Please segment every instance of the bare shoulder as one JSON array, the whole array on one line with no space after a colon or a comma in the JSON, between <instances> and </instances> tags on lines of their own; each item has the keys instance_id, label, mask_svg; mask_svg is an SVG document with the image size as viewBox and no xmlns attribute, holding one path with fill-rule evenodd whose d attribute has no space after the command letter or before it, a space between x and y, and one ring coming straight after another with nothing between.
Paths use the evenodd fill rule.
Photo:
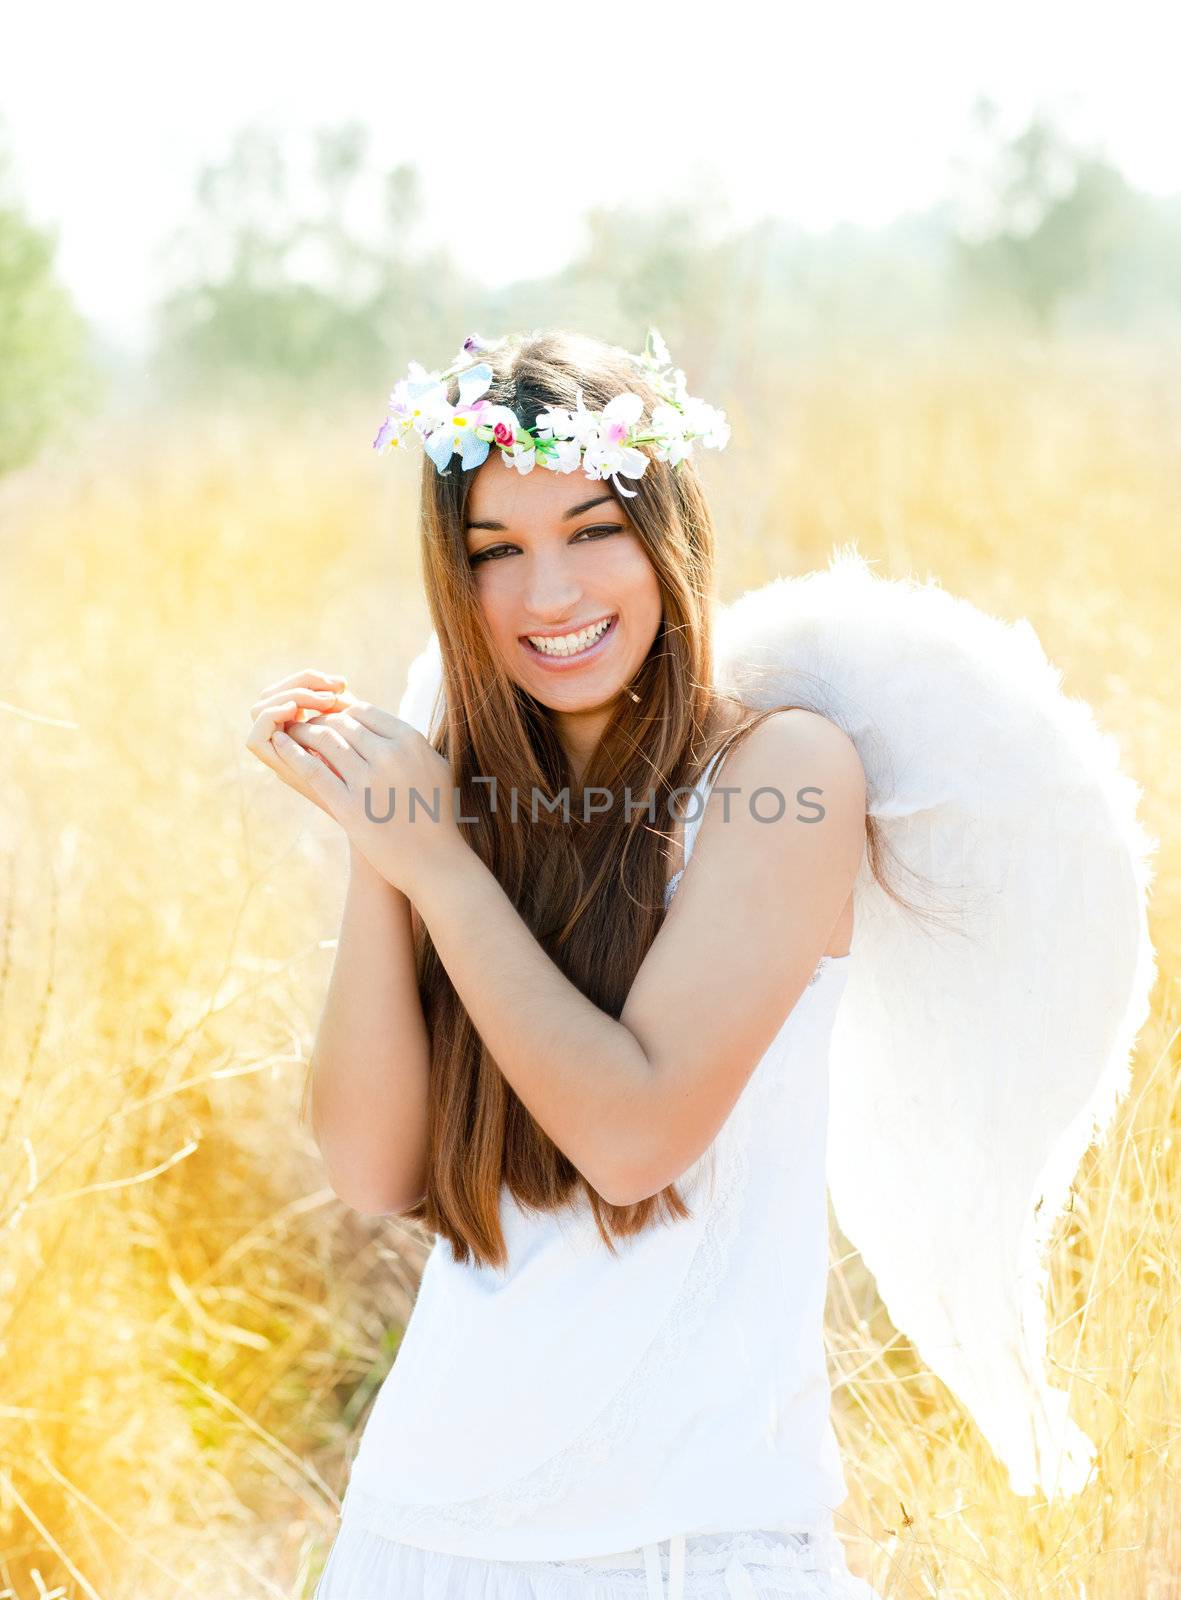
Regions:
<instances>
[{"instance_id":1,"label":"bare shoulder","mask_svg":"<svg viewBox=\"0 0 1181 1600\"><path fill-rule=\"evenodd\" d=\"M866 804L866 776L855 741L835 723L820 713L793 707L773 712L744 737L725 760L718 783L740 786L748 795L761 786L807 796L807 805L835 811L852 822L864 820Z\"/></svg>"},{"instance_id":2,"label":"bare shoulder","mask_svg":"<svg viewBox=\"0 0 1181 1600\"><path fill-rule=\"evenodd\" d=\"M693 849L702 859L696 885L685 884L684 906L735 896L772 893L779 888L803 902L813 893L815 919L829 931L849 895L867 840L866 777L855 741L827 717L802 708L785 708L768 715L730 749L715 776ZM827 905L830 891L841 895L830 917ZM703 916L713 915L717 906L704 905Z\"/></svg>"},{"instance_id":3,"label":"bare shoulder","mask_svg":"<svg viewBox=\"0 0 1181 1600\"><path fill-rule=\"evenodd\" d=\"M839 955L849 948L849 904L866 842L865 779L856 744L840 727L817 713L791 707L768 716L730 748L712 786L683 882L633 981L619 1020L634 1035L651 1069L652 1114L638 1117L633 1154L618 1160L619 1193L630 1198L652 1195L687 1171L713 1140L787 1016L809 987L824 953Z\"/></svg>"}]
</instances>

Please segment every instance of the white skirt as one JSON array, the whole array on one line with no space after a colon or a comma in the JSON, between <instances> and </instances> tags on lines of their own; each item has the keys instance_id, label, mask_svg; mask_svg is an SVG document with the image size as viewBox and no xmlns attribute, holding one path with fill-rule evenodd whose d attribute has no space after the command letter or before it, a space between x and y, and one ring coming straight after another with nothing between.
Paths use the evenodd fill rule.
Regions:
<instances>
[{"instance_id":1,"label":"white skirt","mask_svg":"<svg viewBox=\"0 0 1181 1600\"><path fill-rule=\"evenodd\" d=\"M614 1555L551 1561L508 1561L458 1556L408 1545L356 1524L344 1516L312 1600L881 1600L874 1589L848 1571L842 1545L832 1529L795 1533L762 1531L688 1536Z\"/></svg>"}]
</instances>

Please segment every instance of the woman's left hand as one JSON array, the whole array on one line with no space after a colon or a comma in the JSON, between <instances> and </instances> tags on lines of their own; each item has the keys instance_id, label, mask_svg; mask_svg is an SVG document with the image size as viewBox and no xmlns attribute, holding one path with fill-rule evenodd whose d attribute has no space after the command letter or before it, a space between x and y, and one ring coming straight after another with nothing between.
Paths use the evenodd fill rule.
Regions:
<instances>
[{"instance_id":1,"label":"woman's left hand","mask_svg":"<svg viewBox=\"0 0 1181 1600\"><path fill-rule=\"evenodd\" d=\"M324 807L379 874L413 901L415 884L466 845L456 821L450 765L412 725L372 704L348 696L348 709L289 724L285 734L277 730L272 741L279 758L295 765L306 785L315 791ZM409 816L411 788L416 790L413 819Z\"/></svg>"}]
</instances>

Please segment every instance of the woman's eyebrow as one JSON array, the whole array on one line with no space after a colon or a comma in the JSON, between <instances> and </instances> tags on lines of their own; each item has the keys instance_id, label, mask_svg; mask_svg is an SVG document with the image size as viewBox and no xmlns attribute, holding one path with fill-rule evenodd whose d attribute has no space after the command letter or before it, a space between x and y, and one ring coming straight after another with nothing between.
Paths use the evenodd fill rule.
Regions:
<instances>
[{"instance_id":1,"label":"woman's eyebrow","mask_svg":"<svg viewBox=\"0 0 1181 1600\"><path fill-rule=\"evenodd\" d=\"M610 492L592 498L568 509L563 514L561 520L568 521L597 505L606 501L611 501L615 498ZM493 531L508 531L504 524L494 519L482 519L467 522L467 530L486 529Z\"/></svg>"}]
</instances>

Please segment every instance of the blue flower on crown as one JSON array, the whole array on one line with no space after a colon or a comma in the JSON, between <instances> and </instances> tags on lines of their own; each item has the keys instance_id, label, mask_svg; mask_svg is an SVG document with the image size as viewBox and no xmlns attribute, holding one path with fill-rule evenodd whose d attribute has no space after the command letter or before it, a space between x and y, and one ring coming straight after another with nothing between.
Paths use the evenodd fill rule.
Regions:
<instances>
[{"instance_id":1,"label":"blue flower on crown","mask_svg":"<svg viewBox=\"0 0 1181 1600\"><path fill-rule=\"evenodd\" d=\"M480 398L490 386L493 375L492 368L486 363L480 363L460 375L458 404L452 405L444 398L432 407L431 430L425 434L424 447L439 472L443 472L454 453L460 453L462 469L468 470L479 466L486 460L491 447L488 439L478 437L476 430L486 421L485 414L491 407L492 401Z\"/></svg>"}]
</instances>

